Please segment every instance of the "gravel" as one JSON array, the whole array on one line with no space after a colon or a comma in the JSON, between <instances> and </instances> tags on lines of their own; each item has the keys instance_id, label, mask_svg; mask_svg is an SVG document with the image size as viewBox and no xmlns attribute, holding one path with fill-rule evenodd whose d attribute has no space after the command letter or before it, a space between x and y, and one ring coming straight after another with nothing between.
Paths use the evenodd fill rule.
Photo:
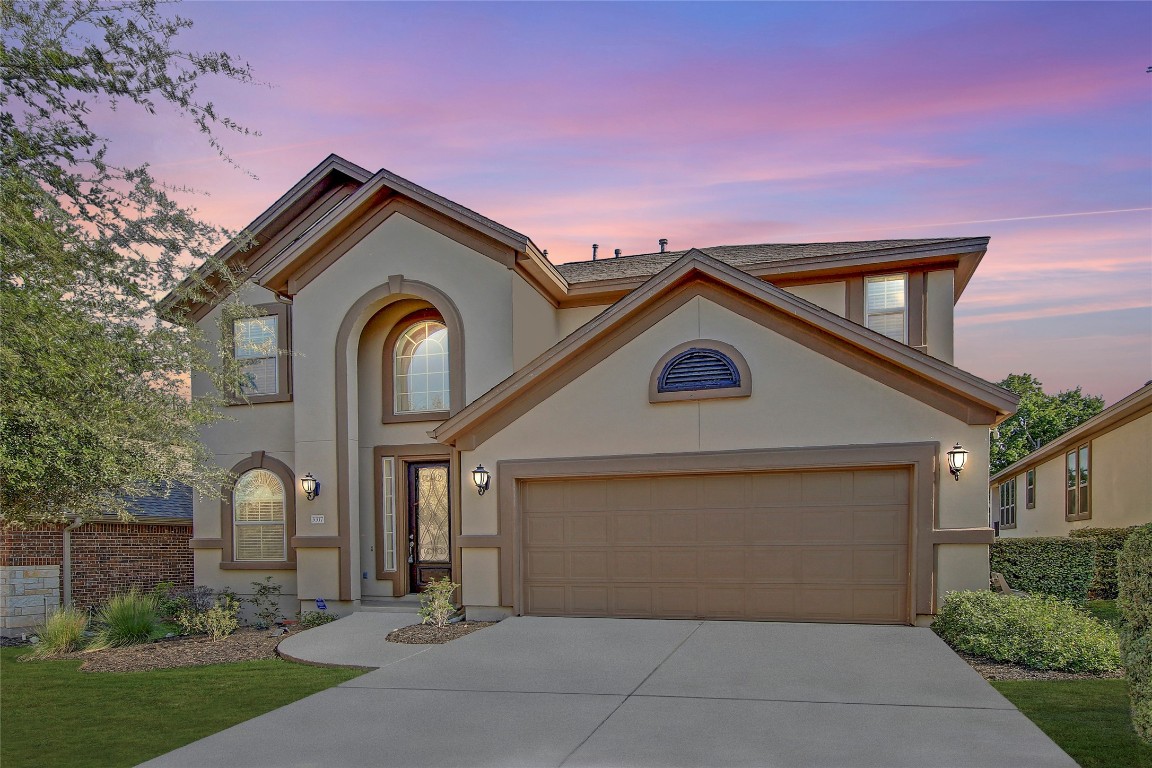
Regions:
<instances>
[{"instance_id":1,"label":"gravel","mask_svg":"<svg viewBox=\"0 0 1152 768\"><path fill-rule=\"evenodd\" d=\"M1015 664L998 662L957 651L958 655L962 658L987 680L1046 680L1050 681L1071 680L1119 679L1124 677L1123 669L1108 673L1075 673L1037 670Z\"/></svg>"}]
</instances>

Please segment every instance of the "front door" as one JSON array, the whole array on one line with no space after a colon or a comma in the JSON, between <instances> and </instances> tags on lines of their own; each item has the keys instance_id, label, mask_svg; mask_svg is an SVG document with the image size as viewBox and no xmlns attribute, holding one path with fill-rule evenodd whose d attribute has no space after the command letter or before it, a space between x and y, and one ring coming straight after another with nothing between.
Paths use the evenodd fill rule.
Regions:
<instances>
[{"instance_id":1,"label":"front door","mask_svg":"<svg viewBox=\"0 0 1152 768\"><path fill-rule=\"evenodd\" d=\"M449 462L426 462L408 464L408 521L409 583L412 592L421 592L429 581L443 577L452 578L449 501Z\"/></svg>"}]
</instances>

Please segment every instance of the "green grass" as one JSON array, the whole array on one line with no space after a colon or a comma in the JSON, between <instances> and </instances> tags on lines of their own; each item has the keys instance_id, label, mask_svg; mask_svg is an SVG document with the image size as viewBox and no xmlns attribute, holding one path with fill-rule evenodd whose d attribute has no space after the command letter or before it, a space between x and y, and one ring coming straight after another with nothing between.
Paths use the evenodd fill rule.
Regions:
<instances>
[{"instance_id":1,"label":"green grass","mask_svg":"<svg viewBox=\"0 0 1152 768\"><path fill-rule=\"evenodd\" d=\"M1083 768L1152 768L1152 747L1140 741L1131 728L1126 682L1122 680L1072 680L1068 681L997 681L990 683L1035 723Z\"/></svg>"},{"instance_id":2,"label":"green grass","mask_svg":"<svg viewBox=\"0 0 1152 768\"><path fill-rule=\"evenodd\" d=\"M1115 600L1093 600L1088 602L1087 606L1090 613L1098 619L1102 621L1111 624L1119 630L1121 622L1121 615Z\"/></svg>"},{"instance_id":3,"label":"green grass","mask_svg":"<svg viewBox=\"0 0 1152 768\"><path fill-rule=\"evenodd\" d=\"M79 671L79 660L17 662L17 657L27 652L26 648L0 648L0 764L7 768L68 766L72 768L108 768L131 766L360 675L361 671L312 667L275 659L241 663L128 673L88 673Z\"/></svg>"}]
</instances>

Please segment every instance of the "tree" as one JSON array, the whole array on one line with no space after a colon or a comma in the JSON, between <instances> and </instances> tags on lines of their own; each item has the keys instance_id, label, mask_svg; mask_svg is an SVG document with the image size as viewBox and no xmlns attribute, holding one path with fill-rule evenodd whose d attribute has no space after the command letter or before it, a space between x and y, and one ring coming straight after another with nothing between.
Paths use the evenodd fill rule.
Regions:
<instances>
[{"instance_id":1,"label":"tree","mask_svg":"<svg viewBox=\"0 0 1152 768\"><path fill-rule=\"evenodd\" d=\"M239 373L227 354L217 366L196 325L185 317L157 318L153 301L175 288L201 300L214 290L230 296L243 278L216 258L213 250L230 234L198 219L194 210L179 206L147 167L113 163L109 141L88 125L94 109L170 109L191 120L217 154L235 166L219 142L218 131L247 136L253 132L220 115L197 91L207 77L252 83L250 68L222 52L196 53L179 49L175 39L192 22L160 13L154 0L126 0L113 4L92 0L0 1L0 161L0 259L0 470L3 476L0 513L6 523L18 525L111 513L127 516L126 499L178 482L215 494L223 478L198 440L199 427L219 417L213 399L187 397L187 377L190 370L211 370L220 391L234 389ZM191 274L189 267L202 262L208 269Z\"/></svg>"},{"instance_id":2,"label":"tree","mask_svg":"<svg viewBox=\"0 0 1152 768\"><path fill-rule=\"evenodd\" d=\"M1029 373L1007 375L998 385L1021 396L1017 412L992 432L990 459L990 474L995 474L1033 451L1059 437L1099 413L1104 407L1103 397L1082 394L1080 386L1048 396L1043 390L1042 383Z\"/></svg>"}]
</instances>

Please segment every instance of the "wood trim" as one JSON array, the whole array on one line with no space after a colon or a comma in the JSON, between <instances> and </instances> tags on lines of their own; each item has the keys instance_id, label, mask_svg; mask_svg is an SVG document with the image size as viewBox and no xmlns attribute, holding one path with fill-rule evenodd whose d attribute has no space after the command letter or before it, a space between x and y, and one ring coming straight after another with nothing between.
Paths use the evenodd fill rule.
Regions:
<instances>
[{"instance_id":1,"label":"wood trim","mask_svg":"<svg viewBox=\"0 0 1152 768\"><path fill-rule=\"evenodd\" d=\"M711 339L698 339L677 345L660 358L651 372L649 382L649 402L652 403L747 397L752 393L751 373L745 358L735 347L724 342ZM740 378L740 386L718 389L708 389L659 392L659 378L665 366L678 355L692 348L714 349L728 357L737 368Z\"/></svg>"},{"instance_id":2,"label":"wood trim","mask_svg":"<svg viewBox=\"0 0 1152 768\"><path fill-rule=\"evenodd\" d=\"M400 567L403 548L401 544L407 540L407 515L408 497L407 477L409 464L433 461L449 461L449 481L450 541L457 539L454 533L459 530L459 498L453 481L455 470L449 450L440 443L374 446L373 451L374 507L372 538L375 555L375 576L378 581L388 581L392 583L393 597L399 597L410 592L407 568ZM394 495L397 545L397 568L394 572L385 570L384 553L382 545L383 517L382 473L381 460L386 457L394 458L395 462L394 479L397 485ZM453 580L458 582L459 543L454 543Z\"/></svg>"},{"instance_id":3,"label":"wood trim","mask_svg":"<svg viewBox=\"0 0 1152 768\"><path fill-rule=\"evenodd\" d=\"M906 273L907 277L907 315L906 320L909 346L922 347L926 344L926 292L927 288L926 273L922 270L914 270Z\"/></svg>"},{"instance_id":4,"label":"wood trim","mask_svg":"<svg viewBox=\"0 0 1152 768\"><path fill-rule=\"evenodd\" d=\"M497 465L498 505L498 534L462 537L462 546L499 547L501 605L511 606L518 615L522 610L520 562L522 513L520 491L522 482L537 479L558 479L699 473L728 473L756 471L793 471L831 469L909 468L912 486L909 501L911 522L908 621L912 624L917 614L934 614L936 606L935 548L942 544L992 544L995 532L990 528L941 529L937 527L940 474L940 444L935 442L757 450L499 461Z\"/></svg>"},{"instance_id":5,"label":"wood trim","mask_svg":"<svg viewBox=\"0 0 1152 768\"><path fill-rule=\"evenodd\" d=\"M277 360L278 376L278 392L274 394L241 396L233 393L226 393L225 399L228 406L283 402L291 402L293 398L292 391L292 367L291 363L292 341L291 334L292 328L290 306L279 302L251 305L265 313L259 317L276 317L278 350ZM234 351L233 331L229 328L229 346Z\"/></svg>"},{"instance_id":6,"label":"wood trim","mask_svg":"<svg viewBox=\"0 0 1152 768\"><path fill-rule=\"evenodd\" d=\"M856 276L845 279L845 295L846 319L864 327L866 321L865 312L865 304L864 281L863 276Z\"/></svg>"},{"instance_id":7,"label":"wood trim","mask_svg":"<svg viewBox=\"0 0 1152 768\"><path fill-rule=\"evenodd\" d=\"M415 323L427 320L436 320L448 326L439 311L431 306L425 309L419 309L398 320L388 333L383 344L381 365L382 377L382 392L381 419L382 423L396 423L425 421L439 423L450 417L451 410L408 413L395 413L394 355L393 351L400 336ZM463 367L463 360L454 358L452 353L454 346L453 337L449 334L448 342L449 358L449 398L454 401L461 400L463 396L452 390L452 382L456 375L456 371ZM450 405L458 409L463 406L463 402L451 402Z\"/></svg>"},{"instance_id":8,"label":"wood trim","mask_svg":"<svg viewBox=\"0 0 1152 768\"><path fill-rule=\"evenodd\" d=\"M221 538L222 560L219 567L226 570L243 570L251 565L254 569L295 567L296 557L292 542L296 534L296 485L293 470L285 463L268 455L259 449L230 469L231 479L222 486L220 507L221 521ZM279 565L260 565L260 561L234 561L233 536L233 493L236 481L246 472L258 468L275 473L284 485L285 493L286 560Z\"/></svg>"}]
</instances>

